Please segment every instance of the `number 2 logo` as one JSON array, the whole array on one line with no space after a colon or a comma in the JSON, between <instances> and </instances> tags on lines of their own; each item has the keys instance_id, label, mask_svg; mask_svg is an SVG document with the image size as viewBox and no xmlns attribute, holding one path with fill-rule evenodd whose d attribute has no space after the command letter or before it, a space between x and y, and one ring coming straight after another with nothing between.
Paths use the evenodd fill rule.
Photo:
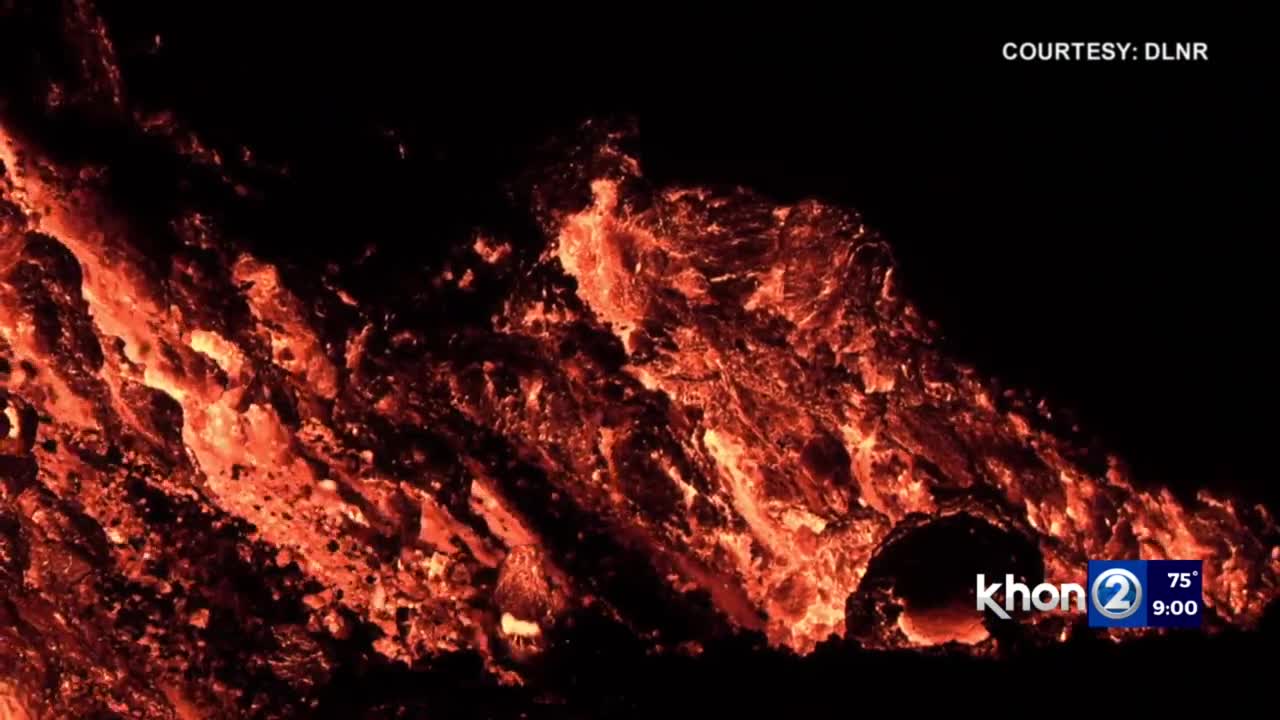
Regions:
<instances>
[{"instance_id":1,"label":"number 2 logo","mask_svg":"<svg viewBox=\"0 0 1280 720\"><path fill-rule=\"evenodd\" d=\"M1142 593L1141 583L1134 574L1124 568L1111 568L1098 575L1095 579L1091 591L1091 601L1098 612L1109 619L1118 620L1126 618L1135 613L1141 607ZM1102 589L1114 590L1103 603L1102 599ZM1132 591L1132 598L1128 597Z\"/></svg>"},{"instance_id":2,"label":"number 2 logo","mask_svg":"<svg viewBox=\"0 0 1280 720\"><path fill-rule=\"evenodd\" d=\"M1131 602L1126 598L1130 591L1130 583L1128 579L1120 574L1113 574L1106 578L1105 586L1108 588L1118 588L1115 592L1103 607L1107 610L1117 612L1127 610L1131 607Z\"/></svg>"}]
</instances>

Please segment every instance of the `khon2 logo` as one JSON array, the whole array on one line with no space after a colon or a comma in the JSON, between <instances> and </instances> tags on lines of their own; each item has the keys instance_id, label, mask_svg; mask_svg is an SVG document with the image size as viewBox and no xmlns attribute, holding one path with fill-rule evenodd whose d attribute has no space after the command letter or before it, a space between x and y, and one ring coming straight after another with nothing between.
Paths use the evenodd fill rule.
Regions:
<instances>
[{"instance_id":1,"label":"khon2 logo","mask_svg":"<svg viewBox=\"0 0 1280 720\"><path fill-rule=\"evenodd\" d=\"M1009 613L1018 609L1028 613L1033 607L1038 611L1067 610L1087 611L1089 627L1197 627L1201 624L1202 596L1202 560L1090 560L1088 564L1087 601L1085 588L1075 583L1052 584L1042 583L1033 588L1017 581L1012 574L1006 574L1004 583L987 584L983 574L977 574L977 610L990 612L1002 619L1011 619ZM996 596L1003 592L1003 606L996 601Z\"/></svg>"}]
</instances>

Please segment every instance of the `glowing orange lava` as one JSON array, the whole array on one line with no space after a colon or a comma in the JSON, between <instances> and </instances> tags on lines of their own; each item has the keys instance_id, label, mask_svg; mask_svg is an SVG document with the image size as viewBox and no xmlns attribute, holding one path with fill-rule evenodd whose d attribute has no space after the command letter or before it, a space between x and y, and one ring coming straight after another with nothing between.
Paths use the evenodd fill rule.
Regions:
<instances>
[{"instance_id":1,"label":"glowing orange lava","mask_svg":"<svg viewBox=\"0 0 1280 720\"><path fill-rule=\"evenodd\" d=\"M331 646L363 627L380 655L410 663L456 651L477 651L501 682L520 683L521 665L556 641L556 622L576 609L598 608L661 645L663 630L633 611L607 575L637 558L677 604L706 598L725 628L763 632L771 644L800 653L847 632L851 597L876 610L855 631L867 646L902 648L954 643L981 654L999 650L979 615L953 597L930 603L907 598L895 570L872 574L873 562L905 534L962 515L1034 546L1048 582L1079 582L1090 557L1202 558L1212 627L1254 624L1275 595L1280 555L1268 513L1205 493L1190 507L1166 492L1138 489L1113 458L1092 464L1055 430L1045 407L996 393L975 372L940 355L927 326L895 286L891 249L850 211L811 202L781 207L746 191L646 190L635 161L606 146L613 170L589 179L594 201L547 215L548 250L523 267L508 244L480 235L449 275L465 290L499 270L517 278L492 324L451 338L448 353L425 341L432 328L393 329L369 302L327 281L303 293L279 269L217 234L215 218L174 218L183 249L170 258L150 258L97 186L0 133L0 349L6 402L0 440L0 589L13 598L26 634L0 630L0 655L37 661L44 641L64 647L63 691L85 707L158 708L192 717L242 699L236 686L193 680L214 633L236 630L230 619L292 618L266 627L261 669L302 698L330 666ZM39 663L24 671L0 664L0 714L22 718L50 708ZM204 565L214 561L264 578L250 608ZM1044 643L1082 631L1077 617L1029 620ZM226 542L202 558L184 554L215 535ZM342 307L352 320L336 330L321 310ZM137 625L131 643L115 632L122 617ZM666 646L696 647L705 638L677 636Z\"/></svg>"}]
</instances>

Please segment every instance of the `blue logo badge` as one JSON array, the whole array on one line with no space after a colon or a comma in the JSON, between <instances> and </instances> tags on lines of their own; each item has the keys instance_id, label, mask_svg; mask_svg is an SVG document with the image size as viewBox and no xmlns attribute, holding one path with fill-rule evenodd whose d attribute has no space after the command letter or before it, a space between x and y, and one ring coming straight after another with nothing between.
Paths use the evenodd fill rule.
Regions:
<instances>
[{"instance_id":1,"label":"blue logo badge","mask_svg":"<svg viewBox=\"0 0 1280 720\"><path fill-rule=\"evenodd\" d=\"M1139 560L1116 561L1102 560L1089 560L1088 565L1088 623L1090 627L1144 627L1147 623L1147 608L1144 588L1147 583L1147 561Z\"/></svg>"}]
</instances>

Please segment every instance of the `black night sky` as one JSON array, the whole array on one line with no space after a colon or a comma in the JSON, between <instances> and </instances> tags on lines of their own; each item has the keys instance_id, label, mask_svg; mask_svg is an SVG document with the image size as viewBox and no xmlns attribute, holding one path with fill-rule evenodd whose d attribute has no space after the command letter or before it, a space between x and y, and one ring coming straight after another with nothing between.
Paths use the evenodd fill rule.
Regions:
<instances>
[{"instance_id":1,"label":"black night sky","mask_svg":"<svg viewBox=\"0 0 1280 720\"><path fill-rule=\"evenodd\" d=\"M1260 40L1194 23L1177 29L928 32L805 15L781 20L777 10L748 17L740 6L692 11L618 7L619 18L509 15L447 19L443 10L349 16L353 10L155 7L103 6L132 104L171 110L214 141L252 146L263 161L289 164L289 182L267 187L273 202L244 211L243 227L263 253L298 264L351 256L374 240L408 261L431 261L442 245L478 226L504 227L517 236L530 221L511 209L510 185L547 140L569 137L585 117L633 121L639 129L636 151L653 181L748 186L783 201L814 197L858 208L898 253L907 294L938 324L952 353L1011 386L1045 393L1053 406L1075 411L1086 434L1130 462L1138 482L1168 486L1184 496L1206 487L1277 507L1272 410L1275 406L1271 243L1274 237L1274 71ZM6 116L80 159L117 161L136 152L144 168L149 149L126 144L108 131L41 124L29 83L67 70L56 18L33 10L0 31L0 83L8 84ZM1209 42L1209 63L1020 63L1000 58L1002 42L1043 39ZM852 666L820 656L801 667L786 663L742 667L713 657L692 677L679 668L654 671L669 682L767 683L780 672L798 687L839 685ZM881 672L936 670L978 687L997 687L987 672L945 661L923 666L905 663ZM1168 650L1155 644L1106 661L1116 673ZM149 186L131 201L140 207L182 202ZM1077 647L1051 655L1044 667L1074 673ZM1220 660L1258 649L1234 640L1211 648ZM1191 658L1204 649L1193 643L1173 648Z\"/></svg>"}]
</instances>

